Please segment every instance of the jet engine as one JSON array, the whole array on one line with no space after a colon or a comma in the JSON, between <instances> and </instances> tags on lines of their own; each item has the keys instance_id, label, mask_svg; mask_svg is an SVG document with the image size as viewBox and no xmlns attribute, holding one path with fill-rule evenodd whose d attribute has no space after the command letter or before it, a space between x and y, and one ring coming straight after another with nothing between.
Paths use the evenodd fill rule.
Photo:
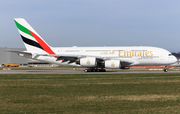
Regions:
<instances>
[{"instance_id":1,"label":"jet engine","mask_svg":"<svg viewBox=\"0 0 180 114\"><path fill-rule=\"evenodd\" d=\"M105 68L114 69L120 69L121 67L121 65L120 60L106 60L105 63Z\"/></svg>"},{"instance_id":2,"label":"jet engine","mask_svg":"<svg viewBox=\"0 0 180 114\"><path fill-rule=\"evenodd\" d=\"M80 65L83 67L96 67L97 63L96 58L94 57L88 57L86 58L81 58L80 61Z\"/></svg>"}]
</instances>

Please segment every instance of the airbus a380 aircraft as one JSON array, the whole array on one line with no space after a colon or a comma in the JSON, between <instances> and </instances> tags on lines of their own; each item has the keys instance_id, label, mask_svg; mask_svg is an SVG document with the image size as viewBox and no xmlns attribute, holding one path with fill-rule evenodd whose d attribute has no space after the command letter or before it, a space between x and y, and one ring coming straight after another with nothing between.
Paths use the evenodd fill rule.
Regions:
<instances>
[{"instance_id":1,"label":"airbus a380 aircraft","mask_svg":"<svg viewBox=\"0 0 180 114\"><path fill-rule=\"evenodd\" d=\"M87 72L94 72L107 71L103 68L115 69L119 69L132 66L156 66L163 65L168 66L171 64L175 63L177 60L175 56L174 56L168 51L164 49L155 47L148 47L144 46L130 47L75 47L77 46L71 47L53 47L49 46L33 28L22 18L15 18L14 20L25 46L27 50L25 51L11 51L17 53L21 56L41 61L44 61L50 63L68 65L83 67L89 68L84 71ZM167 67L165 67L164 71L167 72Z\"/></svg>"}]
</instances>

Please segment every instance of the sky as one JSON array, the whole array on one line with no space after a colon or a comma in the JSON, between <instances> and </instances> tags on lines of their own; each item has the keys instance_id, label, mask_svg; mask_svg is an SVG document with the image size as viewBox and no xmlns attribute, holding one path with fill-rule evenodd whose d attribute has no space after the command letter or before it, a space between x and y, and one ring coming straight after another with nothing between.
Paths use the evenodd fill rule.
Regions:
<instances>
[{"instance_id":1,"label":"sky","mask_svg":"<svg viewBox=\"0 0 180 114\"><path fill-rule=\"evenodd\" d=\"M21 38L13 20L13 18L24 18L36 31L50 46L55 47L67 47L76 46L80 47L103 46L151 46L160 47L166 49L171 52L180 52L180 1L178 0L32 0L28 1L22 0L6 0L0 2L0 12L1 16L0 23L0 47L15 48L25 48Z\"/></svg>"}]
</instances>

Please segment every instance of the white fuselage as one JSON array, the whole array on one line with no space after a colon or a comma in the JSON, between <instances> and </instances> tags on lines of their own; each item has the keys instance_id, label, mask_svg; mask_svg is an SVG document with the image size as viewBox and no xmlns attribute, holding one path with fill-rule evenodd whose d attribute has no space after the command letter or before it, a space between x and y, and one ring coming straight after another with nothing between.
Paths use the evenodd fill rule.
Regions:
<instances>
[{"instance_id":1,"label":"white fuselage","mask_svg":"<svg viewBox=\"0 0 180 114\"><path fill-rule=\"evenodd\" d=\"M103 58L104 60L109 59L124 61L126 61L131 63L133 63L127 66L152 66L156 65L157 66L161 65L165 65L167 66L176 62L177 60L175 56L171 55L172 54L168 51L164 49L155 47L136 46L132 47L134 46L130 47L61 47L53 48L52 46L52 50L58 55L58 54L67 55L75 55L80 56L78 55L91 57ZM75 63L77 62L69 63L69 61L65 61L59 60L57 62L57 58L48 56L38 56L33 59L44 61L56 64L60 64L78 66L82 66L77 64Z\"/></svg>"}]
</instances>

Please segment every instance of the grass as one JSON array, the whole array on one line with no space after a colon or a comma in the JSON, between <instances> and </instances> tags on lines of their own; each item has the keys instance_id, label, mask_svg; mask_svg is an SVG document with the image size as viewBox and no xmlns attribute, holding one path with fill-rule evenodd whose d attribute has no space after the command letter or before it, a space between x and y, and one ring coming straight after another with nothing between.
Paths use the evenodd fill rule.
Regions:
<instances>
[{"instance_id":1,"label":"grass","mask_svg":"<svg viewBox=\"0 0 180 114\"><path fill-rule=\"evenodd\" d=\"M136 113L141 114L148 113L161 113L159 114L180 113L180 74L165 73L159 74L20 74L0 75L0 113L63 113L67 114L72 113L78 114L82 113L86 113L91 114L98 113L102 114L107 113Z\"/></svg>"}]
</instances>

